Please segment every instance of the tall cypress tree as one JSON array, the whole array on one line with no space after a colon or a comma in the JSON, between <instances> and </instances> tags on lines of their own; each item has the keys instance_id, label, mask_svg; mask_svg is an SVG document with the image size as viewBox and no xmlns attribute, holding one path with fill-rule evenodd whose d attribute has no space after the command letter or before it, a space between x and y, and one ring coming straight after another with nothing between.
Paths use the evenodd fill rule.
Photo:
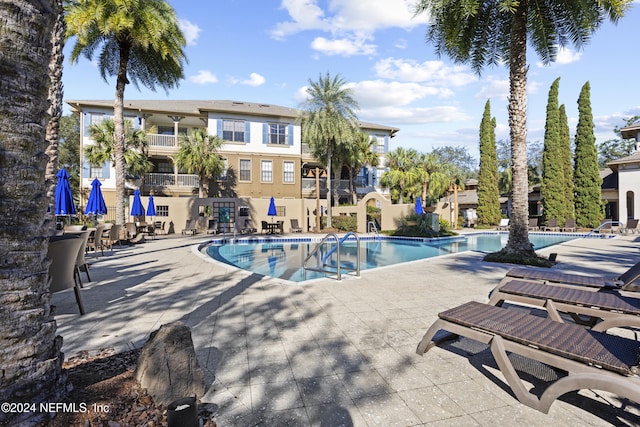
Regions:
<instances>
[{"instance_id":1,"label":"tall cypress tree","mask_svg":"<svg viewBox=\"0 0 640 427\"><path fill-rule=\"evenodd\" d=\"M559 109L560 139L560 151L561 159L564 175L564 189L565 193L564 216L565 219L575 219L575 210L574 206L575 200L574 193L573 170L573 161L571 147L570 129L569 128L568 120L564 104L562 104Z\"/></svg>"},{"instance_id":2,"label":"tall cypress tree","mask_svg":"<svg viewBox=\"0 0 640 427\"><path fill-rule=\"evenodd\" d=\"M559 77L552 84L549 91L546 115L546 119L543 158L543 170L541 184L541 195L544 212L544 217L547 222L551 218L557 219L559 223L563 223L565 219L565 194L564 185L565 183L560 146L560 117L558 103Z\"/></svg>"},{"instance_id":3,"label":"tall cypress tree","mask_svg":"<svg viewBox=\"0 0 640 427\"><path fill-rule=\"evenodd\" d=\"M480 165L478 183L478 206L477 211L479 223L487 225L497 225L501 217L498 184L498 173L497 152L495 134L496 120L491 117L490 108L490 100L486 101L483 117L480 126Z\"/></svg>"},{"instance_id":4,"label":"tall cypress tree","mask_svg":"<svg viewBox=\"0 0 640 427\"><path fill-rule=\"evenodd\" d=\"M599 226L604 216L603 204L601 198L601 191L602 179L600 178L595 141L594 127L590 99L590 85L588 81L583 86L578 101L579 116L575 139L574 181L575 185L575 205L576 223L579 227L594 228Z\"/></svg>"}]
</instances>

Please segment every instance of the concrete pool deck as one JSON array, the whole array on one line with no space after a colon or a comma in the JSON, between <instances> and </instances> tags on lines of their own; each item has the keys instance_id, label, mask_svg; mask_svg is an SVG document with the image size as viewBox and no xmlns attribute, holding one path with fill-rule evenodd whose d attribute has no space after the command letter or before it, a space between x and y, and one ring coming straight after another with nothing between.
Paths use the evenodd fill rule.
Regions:
<instances>
[{"instance_id":1,"label":"concrete pool deck","mask_svg":"<svg viewBox=\"0 0 640 427\"><path fill-rule=\"evenodd\" d=\"M59 334L64 337L63 350L67 358L83 350L93 352L107 347L122 350L143 346L150 333L166 323L178 320L190 326L199 362L205 373L206 394L201 399L214 409L218 426L401 426L592 425L639 425L640 405L604 393L587 390L568 394L553 404L548 415L519 404L503 381L487 347L466 339L436 347L421 357L414 353L418 343L439 312L471 300L486 302L488 293L512 265L484 263L480 253L466 252L362 272L361 278L319 279L299 285L242 271L202 257L195 248L213 236L198 235L191 237L163 237L130 247L117 248L98 258L89 257L92 280L82 291L87 314L80 316L72 292L66 291L53 295ZM640 236L620 236L613 239L578 239L538 251L543 255L558 253L558 270L588 274L618 274L640 260Z\"/></svg>"}]
</instances>

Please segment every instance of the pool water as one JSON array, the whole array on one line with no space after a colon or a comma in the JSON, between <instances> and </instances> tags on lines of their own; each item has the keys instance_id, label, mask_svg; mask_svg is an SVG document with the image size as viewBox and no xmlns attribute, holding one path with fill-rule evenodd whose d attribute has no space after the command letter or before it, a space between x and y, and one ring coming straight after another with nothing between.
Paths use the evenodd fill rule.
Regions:
<instances>
[{"instance_id":1,"label":"pool water","mask_svg":"<svg viewBox=\"0 0 640 427\"><path fill-rule=\"evenodd\" d=\"M314 239L299 239L274 239L254 241L243 241L207 246L206 253L212 258L240 268L260 274L298 282L305 280L301 264L318 243ZM360 244L361 270L391 265L470 250L485 252L496 252L506 245L508 238L507 232L500 234L480 234L450 239L425 239L363 238ZM568 234L545 235L539 234L530 234L529 239L536 249L568 241L581 236ZM324 262L331 267L336 265L336 254L331 249L335 242L325 244L306 265L318 268ZM341 246L341 265L354 269L356 264L356 240L348 240ZM323 273L307 271L306 279L325 277Z\"/></svg>"}]
</instances>

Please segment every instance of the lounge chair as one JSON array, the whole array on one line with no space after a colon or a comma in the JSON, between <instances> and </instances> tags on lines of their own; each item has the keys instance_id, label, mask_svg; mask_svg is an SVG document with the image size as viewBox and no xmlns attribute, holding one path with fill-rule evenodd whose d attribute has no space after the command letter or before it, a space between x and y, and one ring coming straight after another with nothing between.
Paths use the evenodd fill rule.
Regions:
<instances>
[{"instance_id":1,"label":"lounge chair","mask_svg":"<svg viewBox=\"0 0 640 427\"><path fill-rule=\"evenodd\" d=\"M538 222L538 218L531 218L529 219L528 230L531 231L538 231L539 229Z\"/></svg>"},{"instance_id":2,"label":"lounge chair","mask_svg":"<svg viewBox=\"0 0 640 427\"><path fill-rule=\"evenodd\" d=\"M507 281L513 278L529 279L568 285L577 285L595 288L607 288L623 290L634 290L632 283L640 277L640 261L617 277L608 277L602 276L574 274L561 272L551 269L536 268L530 267L515 267L509 270L499 286L503 285Z\"/></svg>"},{"instance_id":3,"label":"lounge chair","mask_svg":"<svg viewBox=\"0 0 640 427\"><path fill-rule=\"evenodd\" d=\"M625 227L621 227L619 230L620 233L628 234L631 233L635 233L639 231L638 226L639 220L637 219L629 219L627 222Z\"/></svg>"},{"instance_id":4,"label":"lounge chair","mask_svg":"<svg viewBox=\"0 0 640 427\"><path fill-rule=\"evenodd\" d=\"M244 227L241 230L241 234L246 234L253 233L257 232L257 229L255 228L251 219L246 219L244 223Z\"/></svg>"},{"instance_id":5,"label":"lounge chair","mask_svg":"<svg viewBox=\"0 0 640 427\"><path fill-rule=\"evenodd\" d=\"M509 221L511 221L507 218L502 218L504 219L501 219L499 224L496 228L496 230L501 231L508 231L509 229Z\"/></svg>"},{"instance_id":6,"label":"lounge chair","mask_svg":"<svg viewBox=\"0 0 640 427\"><path fill-rule=\"evenodd\" d=\"M559 231L560 229L558 225L558 220L555 218L550 218L547 225L543 227L543 231Z\"/></svg>"},{"instance_id":7,"label":"lounge chair","mask_svg":"<svg viewBox=\"0 0 640 427\"><path fill-rule=\"evenodd\" d=\"M576 230L576 226L575 219L570 218L566 220L565 223L564 227L561 228L560 231L565 232L575 232Z\"/></svg>"},{"instance_id":8,"label":"lounge chair","mask_svg":"<svg viewBox=\"0 0 640 427\"><path fill-rule=\"evenodd\" d=\"M113 246L117 243L122 249L122 245L120 239L120 235L121 225L116 224L111 227L108 231L108 233L103 233L102 242L103 246L113 251Z\"/></svg>"},{"instance_id":9,"label":"lounge chair","mask_svg":"<svg viewBox=\"0 0 640 427\"><path fill-rule=\"evenodd\" d=\"M298 219L290 219L291 229L290 227L290 232L292 233L297 232L301 232L303 231L301 227L299 226Z\"/></svg>"},{"instance_id":10,"label":"lounge chair","mask_svg":"<svg viewBox=\"0 0 640 427\"><path fill-rule=\"evenodd\" d=\"M181 232L182 235L188 234L195 235L196 233L196 220L191 219L187 220L186 220L184 229Z\"/></svg>"},{"instance_id":11,"label":"lounge chair","mask_svg":"<svg viewBox=\"0 0 640 427\"><path fill-rule=\"evenodd\" d=\"M216 220L209 220L208 222L208 226L206 232L208 234L216 234L219 232L218 225L218 221Z\"/></svg>"},{"instance_id":12,"label":"lounge chair","mask_svg":"<svg viewBox=\"0 0 640 427\"><path fill-rule=\"evenodd\" d=\"M159 221L154 221L153 226L154 224L155 233L156 235L161 234L166 234L165 227L165 222Z\"/></svg>"},{"instance_id":13,"label":"lounge chair","mask_svg":"<svg viewBox=\"0 0 640 427\"><path fill-rule=\"evenodd\" d=\"M131 239L135 239L138 233L136 224L132 222L126 222L124 226L127 233L127 238L131 240Z\"/></svg>"},{"instance_id":14,"label":"lounge chair","mask_svg":"<svg viewBox=\"0 0 640 427\"><path fill-rule=\"evenodd\" d=\"M593 231L597 231L600 233L613 233L617 231L619 229L618 222L610 219L604 219L599 227L595 230Z\"/></svg>"},{"instance_id":15,"label":"lounge chair","mask_svg":"<svg viewBox=\"0 0 640 427\"><path fill-rule=\"evenodd\" d=\"M576 323L590 327L594 330L603 332L613 327L640 327L640 299L621 295L617 292L604 291L600 292L573 287L556 286L539 282L514 279L494 291L488 304L500 306L506 301L527 304L545 308L552 320L563 322L560 312L569 313ZM579 316L589 316L586 319Z\"/></svg>"},{"instance_id":16,"label":"lounge chair","mask_svg":"<svg viewBox=\"0 0 640 427\"><path fill-rule=\"evenodd\" d=\"M80 313L84 314L85 312L78 282L76 280L76 263L78 255L83 243L83 238L77 235L67 234L66 235L53 237L50 240L47 254L47 258L52 261L49 267L49 289L52 294L67 289L73 288Z\"/></svg>"},{"instance_id":17,"label":"lounge chair","mask_svg":"<svg viewBox=\"0 0 640 427\"><path fill-rule=\"evenodd\" d=\"M428 330L418 345L416 352L421 356L440 341L434 341L435 334L441 330L490 345L491 353L515 396L520 402L546 414L553 402L565 393L582 389L594 389L607 391L640 403L640 378L638 378L640 342L631 339L590 330L574 324L558 322L516 310L497 307L473 301L441 313L436 321ZM519 376L507 353L514 353L569 373L551 383L539 397L528 390L526 384Z\"/></svg>"}]
</instances>

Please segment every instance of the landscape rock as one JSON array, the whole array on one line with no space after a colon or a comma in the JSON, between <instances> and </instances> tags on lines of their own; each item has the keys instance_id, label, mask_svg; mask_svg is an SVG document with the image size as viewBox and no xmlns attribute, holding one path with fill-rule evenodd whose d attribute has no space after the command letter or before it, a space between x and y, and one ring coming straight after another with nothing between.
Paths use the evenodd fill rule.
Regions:
<instances>
[{"instance_id":1,"label":"landscape rock","mask_svg":"<svg viewBox=\"0 0 640 427\"><path fill-rule=\"evenodd\" d=\"M204 393L204 374L198 363L193 343L190 329L181 322L173 322L161 326L159 330L154 331L143 347L139 357L135 373L135 377L141 387L145 389L157 404L168 405L175 400L187 397L195 396L199 399Z\"/></svg>"}]
</instances>

